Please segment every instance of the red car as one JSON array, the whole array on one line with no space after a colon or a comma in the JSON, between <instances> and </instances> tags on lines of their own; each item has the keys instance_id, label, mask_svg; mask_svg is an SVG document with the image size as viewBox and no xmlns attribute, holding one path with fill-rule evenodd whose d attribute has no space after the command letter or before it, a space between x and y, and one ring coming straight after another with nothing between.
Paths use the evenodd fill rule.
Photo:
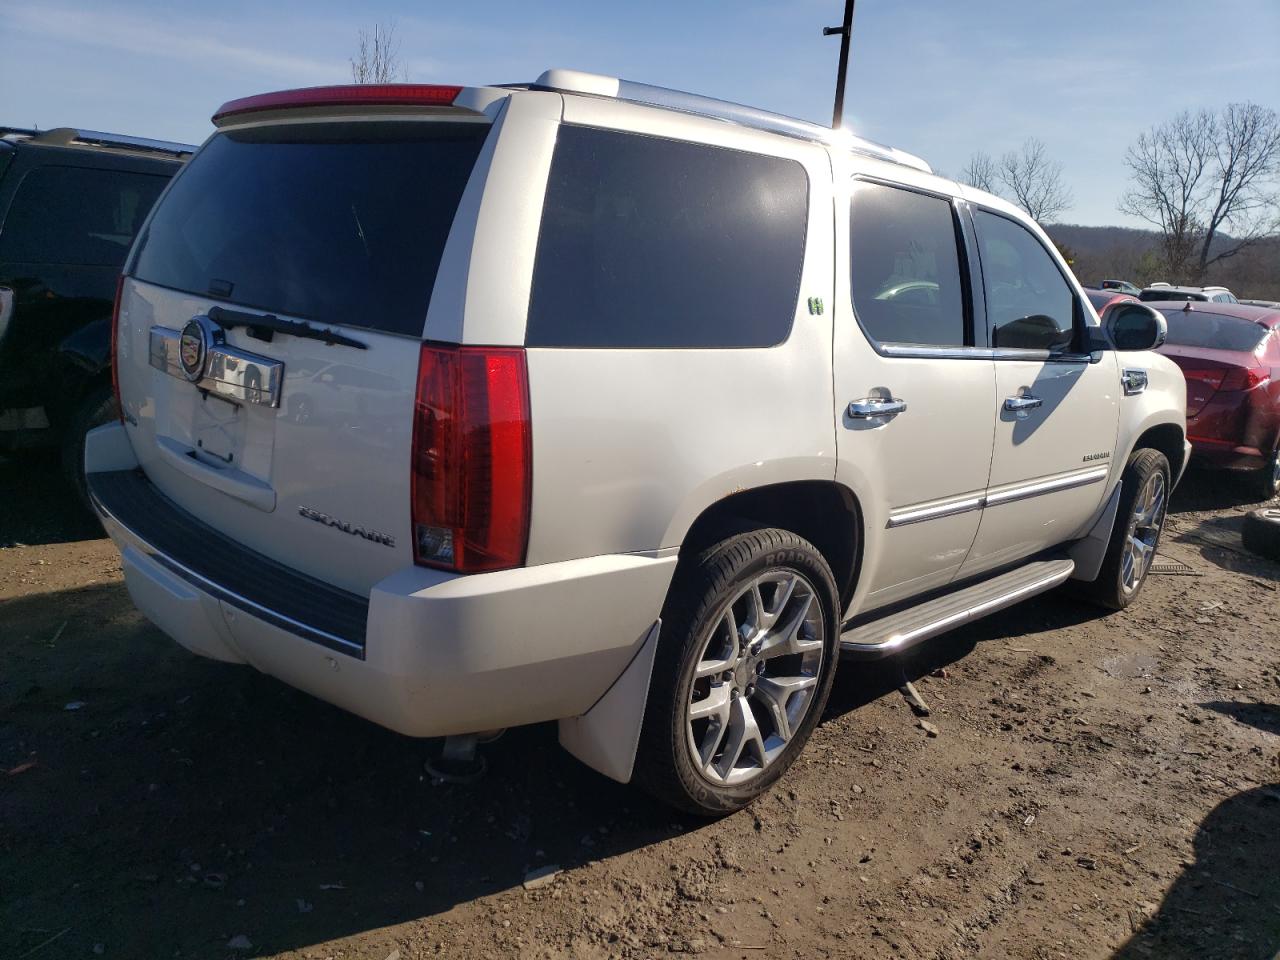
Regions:
<instances>
[{"instance_id":1,"label":"red car","mask_svg":"<svg viewBox=\"0 0 1280 960\"><path fill-rule=\"evenodd\" d=\"M1187 435L1193 446L1193 458L1208 466L1248 472L1261 498L1270 499L1280 492L1280 310L1236 304L1177 302L1150 302L1168 321L1168 339L1159 350L1182 368L1187 384Z\"/></svg>"},{"instance_id":2,"label":"red car","mask_svg":"<svg viewBox=\"0 0 1280 960\"><path fill-rule=\"evenodd\" d=\"M1100 317L1105 309L1114 303L1128 301L1136 301L1137 297L1127 292L1116 289L1096 289L1086 288L1085 293L1096 311Z\"/></svg>"}]
</instances>

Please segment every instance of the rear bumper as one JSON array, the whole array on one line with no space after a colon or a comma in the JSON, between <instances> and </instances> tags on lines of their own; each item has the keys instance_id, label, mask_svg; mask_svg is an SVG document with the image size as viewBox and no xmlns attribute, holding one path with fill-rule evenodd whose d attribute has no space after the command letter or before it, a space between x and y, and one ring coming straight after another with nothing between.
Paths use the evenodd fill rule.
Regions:
<instances>
[{"instance_id":1,"label":"rear bumper","mask_svg":"<svg viewBox=\"0 0 1280 960\"><path fill-rule=\"evenodd\" d=\"M1192 437L1190 442L1193 462L1201 466L1219 469L1242 471L1250 471L1260 469L1266 465L1268 455L1256 447L1241 445L1234 441Z\"/></svg>"},{"instance_id":2,"label":"rear bumper","mask_svg":"<svg viewBox=\"0 0 1280 960\"><path fill-rule=\"evenodd\" d=\"M134 603L152 622L192 652L217 659L245 663L374 722L411 736L438 736L580 716L605 694L639 649L660 611L677 559L611 555L462 577L415 567L401 570L374 586L367 598L354 597L278 569L261 571L258 556L245 550L240 566L269 581L267 591L245 589L222 553L229 541L211 546L209 537L219 535L153 491L143 474L122 464L122 451L106 433L116 431L127 446L122 429L114 424L93 433L88 447L89 481L105 528L122 553L125 580ZM118 489L127 474L149 516L126 515ZM185 531L181 540L158 543L166 526Z\"/></svg>"}]
</instances>

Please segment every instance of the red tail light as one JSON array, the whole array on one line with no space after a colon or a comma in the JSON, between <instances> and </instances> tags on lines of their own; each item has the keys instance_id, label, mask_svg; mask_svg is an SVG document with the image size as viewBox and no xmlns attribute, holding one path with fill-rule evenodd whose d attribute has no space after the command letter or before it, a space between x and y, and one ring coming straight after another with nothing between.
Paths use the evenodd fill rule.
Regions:
<instances>
[{"instance_id":1,"label":"red tail light","mask_svg":"<svg viewBox=\"0 0 1280 960\"><path fill-rule=\"evenodd\" d=\"M109 361L111 370L112 390L120 421L123 425L125 420L119 385L119 365L117 353L119 320L123 287L125 278L122 274L118 279L114 301L111 324Z\"/></svg>"},{"instance_id":2,"label":"red tail light","mask_svg":"<svg viewBox=\"0 0 1280 960\"><path fill-rule=\"evenodd\" d=\"M1220 389L1224 390L1243 391L1250 390L1266 382L1269 378L1269 369L1261 367L1234 367L1226 371L1226 375L1223 379Z\"/></svg>"},{"instance_id":3,"label":"red tail light","mask_svg":"<svg viewBox=\"0 0 1280 960\"><path fill-rule=\"evenodd\" d=\"M415 563L468 573L516 567L524 562L528 536L531 483L531 450L528 382L525 352L521 349L422 346L417 386L411 468L411 506Z\"/></svg>"}]
</instances>

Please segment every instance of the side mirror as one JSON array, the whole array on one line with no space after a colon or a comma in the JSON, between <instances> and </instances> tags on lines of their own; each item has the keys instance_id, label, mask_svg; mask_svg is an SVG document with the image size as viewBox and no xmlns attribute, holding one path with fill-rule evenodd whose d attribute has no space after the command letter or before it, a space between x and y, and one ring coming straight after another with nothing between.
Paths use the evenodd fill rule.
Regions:
<instances>
[{"instance_id":1,"label":"side mirror","mask_svg":"<svg viewBox=\"0 0 1280 960\"><path fill-rule=\"evenodd\" d=\"M1167 323L1163 314L1141 302L1123 301L1115 304L1105 310L1102 317L1102 326L1115 350L1122 351L1142 351L1155 349L1164 343L1167 336Z\"/></svg>"}]
</instances>

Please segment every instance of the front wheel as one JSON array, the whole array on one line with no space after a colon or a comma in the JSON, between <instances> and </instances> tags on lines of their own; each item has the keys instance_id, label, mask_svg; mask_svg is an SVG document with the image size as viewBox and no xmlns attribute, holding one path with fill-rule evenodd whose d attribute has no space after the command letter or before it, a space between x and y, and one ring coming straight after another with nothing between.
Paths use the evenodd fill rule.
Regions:
<instances>
[{"instance_id":1,"label":"front wheel","mask_svg":"<svg viewBox=\"0 0 1280 960\"><path fill-rule=\"evenodd\" d=\"M778 529L759 529L723 540L680 566L666 604L636 764L636 780L660 800L701 816L720 816L744 807L780 778L798 755L818 721L831 688L838 657L838 595L830 568L815 547L794 533Z\"/></svg>"},{"instance_id":2,"label":"front wheel","mask_svg":"<svg viewBox=\"0 0 1280 960\"><path fill-rule=\"evenodd\" d=\"M1081 589L1090 600L1112 609L1123 609L1139 595L1154 559L1167 513L1171 472L1167 458L1155 449L1141 449L1132 454L1122 476L1120 497L1115 524L1099 576L1092 582L1081 585Z\"/></svg>"}]
</instances>

